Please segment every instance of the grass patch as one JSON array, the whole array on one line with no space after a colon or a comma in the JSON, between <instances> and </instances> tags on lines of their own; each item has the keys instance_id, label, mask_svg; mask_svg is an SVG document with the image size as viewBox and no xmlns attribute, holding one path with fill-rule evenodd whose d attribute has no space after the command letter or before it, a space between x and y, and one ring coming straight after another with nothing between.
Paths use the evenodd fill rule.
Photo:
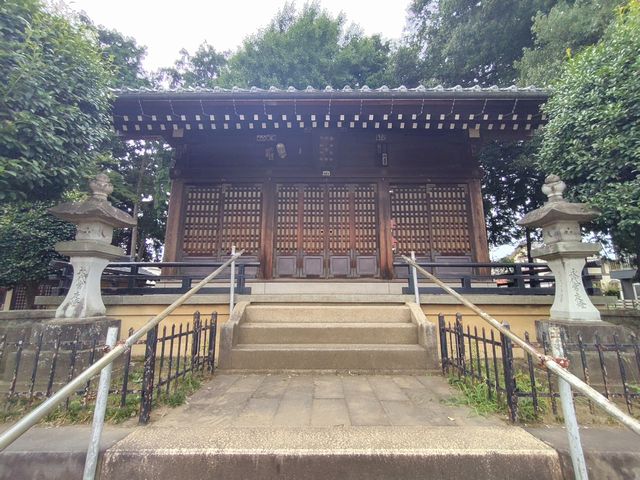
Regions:
<instances>
[{"instance_id":1,"label":"grass patch","mask_svg":"<svg viewBox=\"0 0 640 480\"><path fill-rule=\"evenodd\" d=\"M452 375L448 380L450 384L459 390L460 394L446 403L459 406L463 405L469 407L478 415L485 416L492 414L510 415L505 394L497 395L495 389L490 389L487 383L471 379L467 377L459 377ZM535 409L533 399L529 397L518 397L518 405L517 409L519 421L523 423L532 423L541 422L547 415L550 410L550 399L538 397L538 410ZM531 387L528 373L518 372L515 377L516 383L516 391L529 392ZM547 390L548 386L538 381L537 386L539 392ZM490 376L489 382L494 385L494 379ZM499 373L502 385L504 377Z\"/></svg>"},{"instance_id":2,"label":"grass patch","mask_svg":"<svg viewBox=\"0 0 640 480\"><path fill-rule=\"evenodd\" d=\"M43 423L56 426L62 425L91 423L93 417L95 402L95 394L85 403L84 398L71 398L67 408L64 402L44 418ZM172 408L184 404L187 398L199 389L205 376L200 374L194 375L190 374L173 382L168 393L164 390L157 396L154 391L153 409L164 406ZM105 417L105 422L112 424L119 424L138 416L140 408L140 394L132 393L128 395L124 406L120 406L121 395L117 392L109 395ZM44 401L43 399L30 401L24 398L16 398L5 401L0 407L0 422L9 422L17 420L31 411ZM130 385L132 380L130 376Z\"/></svg>"},{"instance_id":3,"label":"grass patch","mask_svg":"<svg viewBox=\"0 0 640 480\"><path fill-rule=\"evenodd\" d=\"M492 397L489 396L489 390L487 385L483 383L471 382L463 377L459 378L455 376L451 376L448 383L460 391L461 394L444 402L449 405L460 406L466 406L472 409L477 414L481 416L486 416L500 412L500 406L497 401L494 393Z\"/></svg>"}]
</instances>

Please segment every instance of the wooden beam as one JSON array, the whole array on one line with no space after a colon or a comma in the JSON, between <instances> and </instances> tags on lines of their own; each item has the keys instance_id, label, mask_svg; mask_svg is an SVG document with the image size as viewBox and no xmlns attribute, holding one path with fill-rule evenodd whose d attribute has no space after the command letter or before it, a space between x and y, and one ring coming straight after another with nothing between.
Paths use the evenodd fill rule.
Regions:
<instances>
[{"instance_id":1,"label":"wooden beam","mask_svg":"<svg viewBox=\"0 0 640 480\"><path fill-rule=\"evenodd\" d=\"M393 279L393 257L391 235L391 215L390 208L389 183L387 179L381 179L378 184L378 197L379 227L380 269L381 277L385 279Z\"/></svg>"},{"instance_id":2,"label":"wooden beam","mask_svg":"<svg viewBox=\"0 0 640 480\"><path fill-rule=\"evenodd\" d=\"M275 211L276 200L275 185L270 177L263 185L262 218L261 246L260 251L261 273L264 279L271 279L273 275L274 247Z\"/></svg>"},{"instance_id":3,"label":"wooden beam","mask_svg":"<svg viewBox=\"0 0 640 480\"><path fill-rule=\"evenodd\" d=\"M173 262L181 260L182 256L182 242L183 232L182 227L184 215L184 179L177 178L172 180L171 191L169 199L168 213L163 258L163 262ZM176 268L163 269L162 275L174 275L177 273Z\"/></svg>"},{"instance_id":4,"label":"wooden beam","mask_svg":"<svg viewBox=\"0 0 640 480\"><path fill-rule=\"evenodd\" d=\"M471 241L473 249L474 257L475 262L490 262L488 243L481 188L481 180L478 178L474 178L469 181L470 212L471 210Z\"/></svg>"}]
</instances>

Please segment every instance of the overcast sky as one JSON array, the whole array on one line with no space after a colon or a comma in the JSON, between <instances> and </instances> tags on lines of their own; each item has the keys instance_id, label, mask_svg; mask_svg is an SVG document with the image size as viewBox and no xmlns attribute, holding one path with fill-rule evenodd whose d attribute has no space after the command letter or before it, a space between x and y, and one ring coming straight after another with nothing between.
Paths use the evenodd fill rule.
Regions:
<instances>
[{"instance_id":1,"label":"overcast sky","mask_svg":"<svg viewBox=\"0 0 640 480\"><path fill-rule=\"evenodd\" d=\"M232 50L239 46L244 37L254 33L266 24L284 4L284 0L224 0L179 0L175 1L159 0L68 0L68 5L76 10L84 10L95 23L115 29L128 36L134 37L138 43L147 47L146 69L151 70L171 65L177 57L180 49L186 47L192 54L205 39L219 51ZM409 0L393 0L382 3L369 0L321 0L321 5L333 14L343 12L347 17L347 22L359 24L367 34L381 33L387 39L398 39L402 35ZM300 7L305 3L299 0L295 4Z\"/></svg>"}]
</instances>

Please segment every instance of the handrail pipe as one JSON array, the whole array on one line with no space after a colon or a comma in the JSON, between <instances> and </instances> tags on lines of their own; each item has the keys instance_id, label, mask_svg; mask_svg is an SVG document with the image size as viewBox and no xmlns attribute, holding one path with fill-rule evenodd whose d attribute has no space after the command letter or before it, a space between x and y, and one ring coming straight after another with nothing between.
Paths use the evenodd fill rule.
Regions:
<instances>
[{"instance_id":1,"label":"handrail pipe","mask_svg":"<svg viewBox=\"0 0 640 480\"><path fill-rule=\"evenodd\" d=\"M428 278L471 310L496 329L538 360L540 364L565 381L573 388L586 396L607 413L635 433L640 435L640 421L623 412L612 402L603 395L567 370L552 357L539 352L535 347L529 344L511 331L505 328L502 324L433 275L421 267L409 257L402 255L402 259L411 266L415 267L418 272Z\"/></svg>"},{"instance_id":2,"label":"handrail pipe","mask_svg":"<svg viewBox=\"0 0 640 480\"><path fill-rule=\"evenodd\" d=\"M76 392L78 388L97 374L104 368L130 349L146 334L209 282L221 273L230 264L245 252L241 251L232 256L217 269L206 277L190 290L181 296L159 314L154 317L145 325L103 356L102 358L86 369L52 396L21 419L0 435L0 451L3 450L28 430L69 396Z\"/></svg>"}]
</instances>

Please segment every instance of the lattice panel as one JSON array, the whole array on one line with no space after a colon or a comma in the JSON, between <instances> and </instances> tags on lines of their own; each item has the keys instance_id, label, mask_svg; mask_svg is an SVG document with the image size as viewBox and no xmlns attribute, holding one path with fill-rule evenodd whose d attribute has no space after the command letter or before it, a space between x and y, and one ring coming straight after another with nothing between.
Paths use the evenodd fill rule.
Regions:
<instances>
[{"instance_id":1,"label":"lattice panel","mask_svg":"<svg viewBox=\"0 0 640 480\"><path fill-rule=\"evenodd\" d=\"M333 254L340 253L348 253L351 247L350 234L350 190L348 185L329 185L328 188L328 246L329 252Z\"/></svg>"},{"instance_id":2,"label":"lattice panel","mask_svg":"<svg viewBox=\"0 0 640 480\"><path fill-rule=\"evenodd\" d=\"M187 187L186 199L183 250L186 256L212 256L217 254L219 227L220 186L191 186Z\"/></svg>"},{"instance_id":3,"label":"lattice panel","mask_svg":"<svg viewBox=\"0 0 640 480\"><path fill-rule=\"evenodd\" d=\"M394 236L398 243L398 252L406 254L414 250L418 256L430 255L431 249L429 222L429 197L426 184L405 184L403 185L392 185L391 204L391 217L395 222Z\"/></svg>"},{"instance_id":4,"label":"lattice panel","mask_svg":"<svg viewBox=\"0 0 640 480\"><path fill-rule=\"evenodd\" d=\"M277 185L276 223L275 228L276 232L274 249L276 254L291 253L296 253L298 249L298 214L299 194L297 186L293 185Z\"/></svg>"},{"instance_id":5,"label":"lattice panel","mask_svg":"<svg viewBox=\"0 0 640 480\"><path fill-rule=\"evenodd\" d=\"M324 185L305 185L303 189L302 235L302 250L306 253L317 253L322 254L325 250L325 221L324 216L325 212L324 203Z\"/></svg>"},{"instance_id":6,"label":"lattice panel","mask_svg":"<svg viewBox=\"0 0 640 480\"><path fill-rule=\"evenodd\" d=\"M355 233L354 237L354 249L357 254L375 254L378 250L377 214L376 201L376 189L375 185L355 185L354 190L354 229Z\"/></svg>"},{"instance_id":7,"label":"lattice panel","mask_svg":"<svg viewBox=\"0 0 640 480\"><path fill-rule=\"evenodd\" d=\"M232 245L236 245L238 249L243 249L247 255L257 255L260 247L262 190L260 185L225 185L223 196L223 209L220 250L222 255L230 253Z\"/></svg>"},{"instance_id":8,"label":"lattice panel","mask_svg":"<svg viewBox=\"0 0 640 480\"><path fill-rule=\"evenodd\" d=\"M469 215L467 203L467 186L463 184L437 184L432 186L430 194L431 217L433 236L433 250L442 255L462 255L471 253L471 248L469 234Z\"/></svg>"}]
</instances>

